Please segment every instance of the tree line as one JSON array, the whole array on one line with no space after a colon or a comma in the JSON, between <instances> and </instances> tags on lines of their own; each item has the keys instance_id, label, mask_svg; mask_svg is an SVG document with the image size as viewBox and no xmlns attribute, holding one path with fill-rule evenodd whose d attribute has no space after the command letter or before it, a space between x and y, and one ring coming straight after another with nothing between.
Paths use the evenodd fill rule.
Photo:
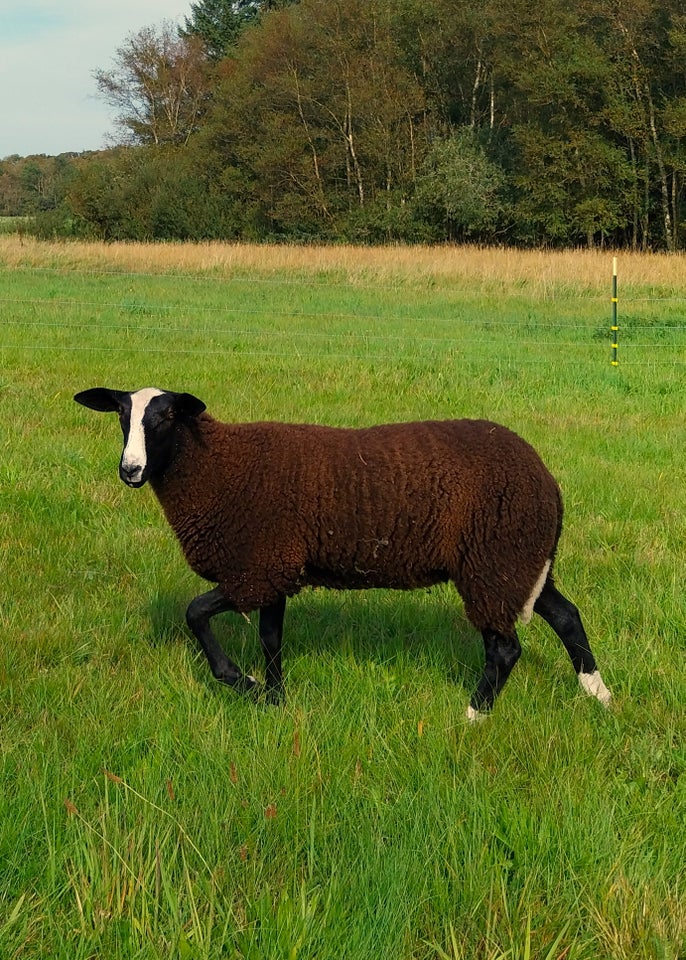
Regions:
<instances>
[{"instance_id":1,"label":"tree line","mask_svg":"<svg viewBox=\"0 0 686 960\"><path fill-rule=\"evenodd\" d=\"M450 241L557 246L580 245L676 250L684 246L686 147L686 11L679 0L473 0L198 0L181 28L166 22L128 36L109 67L96 72L98 91L116 110L117 146L95 154L57 158L11 158L0 162L0 213L34 213L36 230L117 239L267 239L369 242L433 242ZM47 190L41 169L55 188Z\"/></svg>"}]
</instances>

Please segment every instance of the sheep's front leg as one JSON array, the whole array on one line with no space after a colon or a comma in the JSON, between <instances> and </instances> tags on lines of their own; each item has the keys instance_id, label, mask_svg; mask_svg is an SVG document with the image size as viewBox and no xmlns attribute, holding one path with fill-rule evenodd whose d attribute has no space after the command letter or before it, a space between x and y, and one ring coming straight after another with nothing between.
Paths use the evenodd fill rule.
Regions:
<instances>
[{"instance_id":1,"label":"sheep's front leg","mask_svg":"<svg viewBox=\"0 0 686 960\"><path fill-rule=\"evenodd\" d=\"M266 696L271 702L278 703L283 699L283 687L281 661L281 648L286 598L281 596L276 602L260 609L259 632L262 649L265 657L266 671L266 685L265 690Z\"/></svg>"},{"instance_id":2,"label":"sheep's front leg","mask_svg":"<svg viewBox=\"0 0 686 960\"><path fill-rule=\"evenodd\" d=\"M206 656L215 678L243 692L250 690L257 684L254 677L243 674L235 663L228 658L211 630L209 620L219 613L234 610L233 605L218 587L196 597L189 605L186 614L187 624L199 642Z\"/></svg>"}]
</instances>

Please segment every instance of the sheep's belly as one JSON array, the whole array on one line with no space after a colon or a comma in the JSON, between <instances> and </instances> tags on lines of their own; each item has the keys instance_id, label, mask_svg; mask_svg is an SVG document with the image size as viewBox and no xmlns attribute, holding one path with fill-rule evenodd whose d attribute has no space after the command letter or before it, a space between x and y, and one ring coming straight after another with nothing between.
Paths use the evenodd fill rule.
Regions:
<instances>
[{"instance_id":1,"label":"sheep's belly","mask_svg":"<svg viewBox=\"0 0 686 960\"><path fill-rule=\"evenodd\" d=\"M358 567L343 570L327 569L306 565L303 581L306 585L336 589L367 589L376 588L399 589L412 589L431 586L449 579L447 572L443 570L416 570L396 571L392 575L385 571Z\"/></svg>"}]
</instances>

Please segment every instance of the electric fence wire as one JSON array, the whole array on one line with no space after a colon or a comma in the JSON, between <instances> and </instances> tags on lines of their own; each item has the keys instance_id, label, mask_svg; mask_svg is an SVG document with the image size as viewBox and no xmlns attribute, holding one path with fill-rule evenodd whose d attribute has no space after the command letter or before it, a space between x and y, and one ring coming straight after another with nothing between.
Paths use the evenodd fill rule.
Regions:
<instances>
[{"instance_id":1,"label":"electric fence wire","mask_svg":"<svg viewBox=\"0 0 686 960\"><path fill-rule=\"evenodd\" d=\"M410 359L436 361L435 352L421 353L421 346L443 347L464 356L466 350L488 344L505 360L511 360L506 351L514 331L525 331L529 336L516 338L518 346L572 350L597 349L604 337L602 326L594 331L587 324L492 318L469 319L459 314L453 317L432 315L388 315L292 310L277 310L269 316L273 324L298 320L322 322L381 323L392 329L396 324L423 326L454 324L489 332L489 336L430 337L415 333L371 333L366 330L323 331L237 327L227 324L182 325L176 321L184 314L194 321L198 315L256 317L265 315L265 309L233 308L222 303L197 305L148 300L97 300L57 297L0 297L0 308L36 307L41 311L117 311L129 317L115 322L99 321L24 319L13 316L3 317L4 330L44 330L68 335L81 330L101 334L137 333L143 338L158 334L175 334L233 338L232 352L236 355L299 359L353 359L384 362L398 359L398 352L388 354L342 350L335 352L304 352L294 347L287 351L255 348L255 340L273 344L286 340L292 343L304 339L334 346L356 340L366 344L387 344L394 347L401 343L419 349ZM216 349L216 342L200 347L155 347L148 344L118 346L102 343L95 345L32 342L28 343L8 342L6 335L0 338L0 350L38 351L47 350L102 353L134 353L138 351L184 355L204 355ZM686 298L643 298L623 299L623 328L625 335L678 334L686 331L686 324L651 323L639 318L626 316L626 307L632 304L686 303ZM115 271L78 271L79 275L100 278L127 278L179 280L179 274L122 273ZM672 350L686 343L623 340L623 351ZM555 335L561 332L583 331L588 335L579 340L544 339L529 335L535 330ZM257 283L249 278L184 275L183 280ZM547 357L518 357L516 363L537 364L550 362ZM258 283L303 284L302 278L266 280L261 277ZM63 275L57 268L32 268L37 273ZM630 359L622 362L628 366L655 361ZM601 297L577 297L580 302L601 301ZM672 357L671 364L686 364L686 358ZM157 325L142 322L142 317L156 317ZM330 278L310 285L332 286ZM503 338L494 339L493 331L504 330ZM161 317L170 317L171 323L159 324ZM480 359L492 359L491 353L482 353ZM250 340L249 350L241 341ZM600 354L594 360L606 362ZM384 285L373 284L375 291Z\"/></svg>"}]
</instances>

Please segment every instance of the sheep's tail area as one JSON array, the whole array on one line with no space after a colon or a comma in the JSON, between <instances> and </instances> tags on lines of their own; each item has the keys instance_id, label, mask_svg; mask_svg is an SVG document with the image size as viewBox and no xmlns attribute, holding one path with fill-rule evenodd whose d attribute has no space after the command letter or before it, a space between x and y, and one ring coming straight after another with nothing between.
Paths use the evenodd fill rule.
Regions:
<instances>
[{"instance_id":1,"label":"sheep's tail area","mask_svg":"<svg viewBox=\"0 0 686 960\"><path fill-rule=\"evenodd\" d=\"M561 493L558 487L558 508L556 532L552 550L550 556L546 561L527 601L519 615L519 620L525 625L530 622L533 616L535 604L546 586L554 587L554 579L553 570L557 546L562 533L563 521L563 503Z\"/></svg>"}]
</instances>

